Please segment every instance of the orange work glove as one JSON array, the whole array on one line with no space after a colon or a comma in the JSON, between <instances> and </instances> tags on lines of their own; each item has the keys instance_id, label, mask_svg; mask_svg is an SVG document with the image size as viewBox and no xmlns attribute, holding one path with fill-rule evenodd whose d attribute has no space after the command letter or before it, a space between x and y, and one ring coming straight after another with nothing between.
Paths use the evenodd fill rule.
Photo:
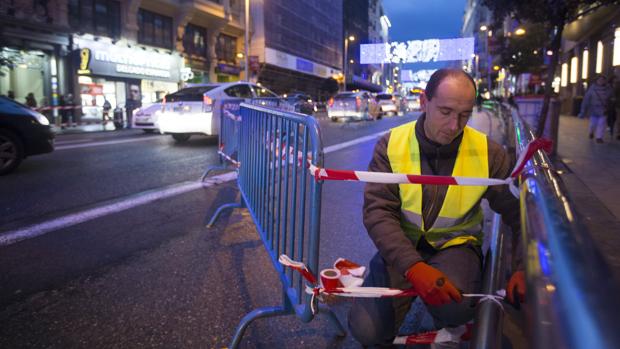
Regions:
<instances>
[{"instance_id":1,"label":"orange work glove","mask_svg":"<svg viewBox=\"0 0 620 349\"><path fill-rule=\"evenodd\" d=\"M441 271L423 262L419 262L410 267L406 274L406 278L413 286L413 288L424 301L430 305L441 305L446 304L452 301L459 302L462 300L461 294Z\"/></svg>"},{"instance_id":2,"label":"orange work glove","mask_svg":"<svg viewBox=\"0 0 620 349\"><path fill-rule=\"evenodd\" d=\"M525 301L525 290L526 286L525 279L525 275L523 271L516 271L511 277L508 283L507 288L507 296L510 303L515 303L515 296L514 292L516 287L516 293L518 296L521 303Z\"/></svg>"}]
</instances>

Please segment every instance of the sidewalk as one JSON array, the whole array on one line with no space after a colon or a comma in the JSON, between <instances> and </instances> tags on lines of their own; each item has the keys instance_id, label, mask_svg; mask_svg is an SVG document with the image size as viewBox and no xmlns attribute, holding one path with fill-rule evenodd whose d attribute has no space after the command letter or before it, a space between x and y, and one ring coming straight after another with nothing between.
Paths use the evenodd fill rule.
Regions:
<instances>
[{"instance_id":1,"label":"sidewalk","mask_svg":"<svg viewBox=\"0 0 620 349\"><path fill-rule=\"evenodd\" d=\"M86 124L77 125L69 127L59 127L53 124L50 125L52 129L55 134L68 134L81 133L100 132L115 131L116 129L112 122L108 122L108 123L104 125L100 123Z\"/></svg>"},{"instance_id":2,"label":"sidewalk","mask_svg":"<svg viewBox=\"0 0 620 349\"><path fill-rule=\"evenodd\" d=\"M562 176L572 203L595 240L597 245L609 263L616 280L620 281L620 185L620 140L611 139L607 131L604 139L606 143L598 144L588 138L588 120L570 116L561 116L560 120L558 140L558 158L556 162L557 169L563 172Z\"/></svg>"}]
</instances>

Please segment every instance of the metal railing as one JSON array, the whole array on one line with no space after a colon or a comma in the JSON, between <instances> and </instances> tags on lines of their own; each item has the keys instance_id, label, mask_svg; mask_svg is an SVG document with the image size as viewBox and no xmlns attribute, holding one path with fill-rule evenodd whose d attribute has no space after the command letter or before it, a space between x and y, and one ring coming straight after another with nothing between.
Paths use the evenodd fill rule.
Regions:
<instances>
[{"instance_id":1,"label":"metal railing","mask_svg":"<svg viewBox=\"0 0 620 349\"><path fill-rule=\"evenodd\" d=\"M526 331L530 348L616 348L620 346L620 332L616 326L620 318L620 289L607 264L588 231L576 213L559 174L554 170L547 155L539 151L527 165L521 177L521 224L527 287L525 307L526 317ZM517 154L524 150L528 142L534 138L534 134L514 108L510 112L514 129L514 137ZM488 331L487 336L497 335Z\"/></svg>"}]
</instances>

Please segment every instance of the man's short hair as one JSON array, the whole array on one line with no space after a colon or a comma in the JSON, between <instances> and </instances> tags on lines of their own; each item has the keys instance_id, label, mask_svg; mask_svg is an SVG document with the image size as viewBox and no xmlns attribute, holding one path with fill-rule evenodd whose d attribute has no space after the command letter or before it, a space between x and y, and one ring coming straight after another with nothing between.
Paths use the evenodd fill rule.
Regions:
<instances>
[{"instance_id":1,"label":"man's short hair","mask_svg":"<svg viewBox=\"0 0 620 349\"><path fill-rule=\"evenodd\" d=\"M425 94L426 98L430 101L434 96L438 87L443 80L448 77L464 77L468 79L472 84L474 88L474 95L477 95L477 90L476 85L472 77L464 71L460 69L448 68L439 69L432 74L429 80L425 89Z\"/></svg>"}]
</instances>

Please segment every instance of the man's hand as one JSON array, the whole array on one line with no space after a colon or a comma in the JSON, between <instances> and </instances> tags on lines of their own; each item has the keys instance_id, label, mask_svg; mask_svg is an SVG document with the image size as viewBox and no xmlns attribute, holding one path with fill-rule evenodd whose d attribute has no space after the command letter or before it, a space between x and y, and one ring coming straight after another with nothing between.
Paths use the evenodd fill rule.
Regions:
<instances>
[{"instance_id":1,"label":"man's hand","mask_svg":"<svg viewBox=\"0 0 620 349\"><path fill-rule=\"evenodd\" d=\"M516 271L511 277L508 283L507 288L507 296L510 303L515 303L515 288L516 290L516 295L518 296L521 303L525 301L525 290L526 286L525 281L525 275L523 271Z\"/></svg>"},{"instance_id":2,"label":"man's hand","mask_svg":"<svg viewBox=\"0 0 620 349\"><path fill-rule=\"evenodd\" d=\"M410 267L406 274L407 280L412 284L414 289L425 302L430 305L441 305L449 303L452 301L459 302L462 300L461 294L448 279L447 276L437 269L423 262L419 262Z\"/></svg>"}]
</instances>

